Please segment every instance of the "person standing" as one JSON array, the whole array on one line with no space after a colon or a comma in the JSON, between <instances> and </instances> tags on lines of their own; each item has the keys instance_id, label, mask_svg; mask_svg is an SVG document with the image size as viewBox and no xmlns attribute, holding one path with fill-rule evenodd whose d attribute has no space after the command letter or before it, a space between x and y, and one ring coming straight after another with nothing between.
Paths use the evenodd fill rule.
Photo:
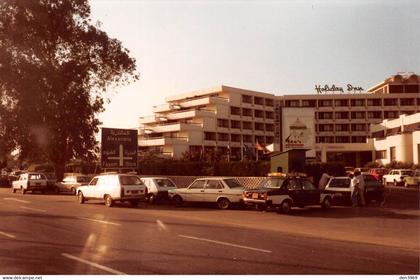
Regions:
<instances>
[{"instance_id":1,"label":"person standing","mask_svg":"<svg viewBox=\"0 0 420 280\"><path fill-rule=\"evenodd\" d=\"M355 173L355 177L357 178L359 182L358 186L360 201L361 206L365 206L365 184L363 176L360 171L356 171Z\"/></svg>"},{"instance_id":2,"label":"person standing","mask_svg":"<svg viewBox=\"0 0 420 280\"><path fill-rule=\"evenodd\" d=\"M319 181L318 187L320 190L324 190L326 186L328 183L328 181L334 176L329 175L328 172L329 171L325 171L322 175Z\"/></svg>"},{"instance_id":3,"label":"person standing","mask_svg":"<svg viewBox=\"0 0 420 280\"><path fill-rule=\"evenodd\" d=\"M352 174L349 175L351 176L349 176L351 180L350 182L351 198L353 208L358 206L358 190L359 182L357 178Z\"/></svg>"}]
</instances>

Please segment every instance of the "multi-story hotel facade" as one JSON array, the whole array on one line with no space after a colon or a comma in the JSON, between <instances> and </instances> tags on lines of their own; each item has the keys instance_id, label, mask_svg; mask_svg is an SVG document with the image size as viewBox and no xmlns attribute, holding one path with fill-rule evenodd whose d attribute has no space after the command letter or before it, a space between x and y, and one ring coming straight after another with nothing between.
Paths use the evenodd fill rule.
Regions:
<instances>
[{"instance_id":1,"label":"multi-story hotel facade","mask_svg":"<svg viewBox=\"0 0 420 280\"><path fill-rule=\"evenodd\" d=\"M293 148L304 148L308 150L307 155L322 161L343 161L346 165L360 166L375 159L374 141L370 137L370 124L380 124L384 119L395 119L404 114L409 115L420 112L420 76L413 74L397 74L374 86L365 91L360 87L346 86L345 90L338 86L316 86L317 94L305 94L276 96L272 94L224 86L166 98L166 104L154 107L154 116L140 118L139 143L140 151L153 150L162 156L180 158L186 151L195 154L217 149L235 161L244 158L244 147L254 149L256 145L273 145L277 151L284 151Z\"/></svg>"}]
</instances>

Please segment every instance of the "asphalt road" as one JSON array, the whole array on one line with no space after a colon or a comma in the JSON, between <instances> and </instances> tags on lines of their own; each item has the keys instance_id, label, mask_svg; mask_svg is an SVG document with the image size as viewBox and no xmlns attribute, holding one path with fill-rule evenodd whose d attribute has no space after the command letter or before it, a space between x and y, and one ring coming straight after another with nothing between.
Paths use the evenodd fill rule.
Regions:
<instances>
[{"instance_id":1,"label":"asphalt road","mask_svg":"<svg viewBox=\"0 0 420 280\"><path fill-rule=\"evenodd\" d=\"M274 274L419 274L419 210L370 207L363 208L335 207L326 212L316 207L294 210L291 215L279 215L273 212L262 212L241 209L221 211L213 207L199 207L195 206L176 208L169 205L148 205L144 203L135 209L125 205L109 208L100 203L91 202L81 205L76 202L76 197L68 195L11 194L10 189L0 189L0 274L75 274L79 275L92 274Z\"/></svg>"}]
</instances>

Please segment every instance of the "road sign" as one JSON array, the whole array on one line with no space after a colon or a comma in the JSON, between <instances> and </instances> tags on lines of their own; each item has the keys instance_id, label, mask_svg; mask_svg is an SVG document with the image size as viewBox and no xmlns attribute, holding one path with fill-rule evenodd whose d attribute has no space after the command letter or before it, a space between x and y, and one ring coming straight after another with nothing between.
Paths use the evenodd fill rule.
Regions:
<instances>
[{"instance_id":1,"label":"road sign","mask_svg":"<svg viewBox=\"0 0 420 280\"><path fill-rule=\"evenodd\" d=\"M137 130L122 129L108 128L102 128L101 155L101 167L105 169L108 168L137 168L138 135Z\"/></svg>"}]
</instances>

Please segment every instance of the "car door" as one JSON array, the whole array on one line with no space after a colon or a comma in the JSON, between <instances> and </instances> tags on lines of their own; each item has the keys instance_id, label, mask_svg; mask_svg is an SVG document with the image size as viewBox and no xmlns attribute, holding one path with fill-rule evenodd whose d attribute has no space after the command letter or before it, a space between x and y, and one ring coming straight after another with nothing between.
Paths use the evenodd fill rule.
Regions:
<instances>
[{"instance_id":1,"label":"car door","mask_svg":"<svg viewBox=\"0 0 420 280\"><path fill-rule=\"evenodd\" d=\"M191 184L182 195L183 199L186 201L199 202L203 201L204 192L205 184L205 180L200 180L198 179Z\"/></svg>"},{"instance_id":2,"label":"car door","mask_svg":"<svg viewBox=\"0 0 420 280\"><path fill-rule=\"evenodd\" d=\"M315 205L320 204L320 195L321 191L316 188L315 187L309 180L301 180L303 201L304 201L304 205Z\"/></svg>"},{"instance_id":3,"label":"car door","mask_svg":"<svg viewBox=\"0 0 420 280\"><path fill-rule=\"evenodd\" d=\"M88 198L93 198L94 192L97 186L96 186L98 182L98 177L94 177L83 191L84 196Z\"/></svg>"},{"instance_id":4,"label":"car door","mask_svg":"<svg viewBox=\"0 0 420 280\"><path fill-rule=\"evenodd\" d=\"M292 198L294 206L295 205L305 205L305 197L302 188L301 182L297 179L290 179L287 184L287 189L290 197Z\"/></svg>"},{"instance_id":5,"label":"car door","mask_svg":"<svg viewBox=\"0 0 420 280\"><path fill-rule=\"evenodd\" d=\"M206 181L204 194L203 195L203 201L208 202L216 202L218 197L223 194L224 190L224 187L222 183L219 179L210 179Z\"/></svg>"}]
</instances>

